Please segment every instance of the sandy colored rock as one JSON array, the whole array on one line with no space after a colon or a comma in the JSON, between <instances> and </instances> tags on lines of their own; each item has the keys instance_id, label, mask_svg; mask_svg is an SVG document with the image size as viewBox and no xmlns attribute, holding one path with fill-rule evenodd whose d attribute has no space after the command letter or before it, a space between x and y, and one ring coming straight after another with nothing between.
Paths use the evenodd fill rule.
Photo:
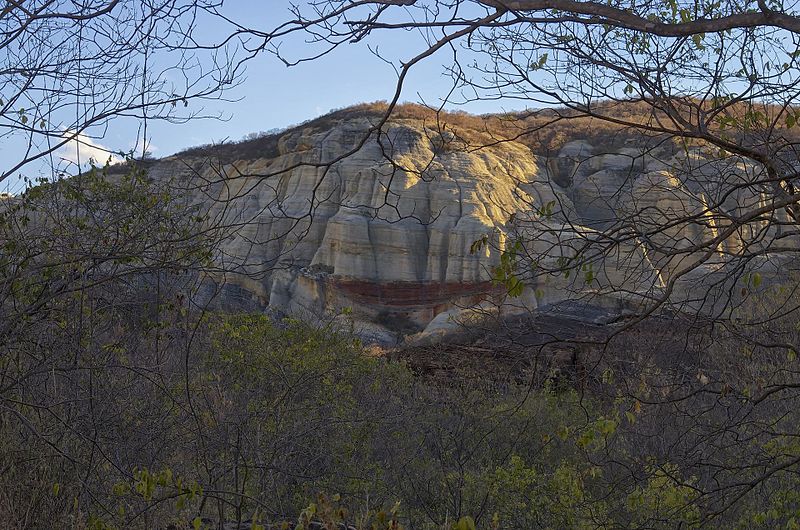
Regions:
<instances>
[{"instance_id":1,"label":"sandy colored rock","mask_svg":"<svg viewBox=\"0 0 800 530\"><path fill-rule=\"evenodd\" d=\"M350 306L357 320L380 323L380 333L422 331L435 335L480 304L508 305L504 287L491 281L503 250L521 239L531 259L519 262L527 287L522 296L510 302L520 310L587 295L655 298L675 272L699 259L706 244L729 225L732 218L765 204L770 192L746 184L758 178L752 166L738 159L715 160L706 149L641 148L626 140L623 145L599 146L579 137L565 143L553 158L539 158L518 141L499 142L479 131L441 131L418 119L389 120L379 137L369 132L375 121L364 117L338 120L323 127L305 126L286 132L264 153L253 152L220 165L201 158L173 157L160 161L149 171L152 178L171 178L189 188L188 203L211 205L210 217L237 228L223 243L216 258L225 273L214 277L232 297L291 314L325 315ZM714 277L730 256L780 236L776 228L750 223L720 244L716 254L689 278ZM559 272L566 260L581 260L582 267L569 277ZM610 229L621 236L615 243L603 238ZM586 248L603 249L596 257ZM688 216L691 222L674 223ZM734 185L737 193L725 194Z\"/></svg>"}]
</instances>

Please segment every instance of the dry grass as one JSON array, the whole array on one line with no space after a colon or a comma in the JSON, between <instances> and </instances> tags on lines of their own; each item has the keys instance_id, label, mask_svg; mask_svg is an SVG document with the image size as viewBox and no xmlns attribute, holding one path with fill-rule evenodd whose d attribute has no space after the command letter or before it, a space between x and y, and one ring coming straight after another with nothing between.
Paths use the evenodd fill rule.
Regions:
<instances>
[{"instance_id":1,"label":"dry grass","mask_svg":"<svg viewBox=\"0 0 800 530\"><path fill-rule=\"evenodd\" d=\"M392 120L413 120L423 122L427 127L450 131L474 145L476 141L490 143L514 140L528 146L535 154L546 156L553 154L569 141L585 140L597 147L611 149L624 146L634 140L640 142L644 139L653 146L667 141L677 147L677 142L666 134L648 133L643 126L670 122L665 113L655 110L648 102L600 102L590 109L593 114L614 118L617 123L600 118L588 116L584 111L560 108L534 110L514 113L475 115L460 111L439 111L414 103L397 104L392 113ZM224 162L240 159L271 158L278 156L278 141L284 135L303 130L324 131L343 121L361 119L378 120L389 110L386 101L358 104L347 108L334 110L327 114L277 132L247 135L242 141L200 146L177 153L182 156L218 158ZM782 109L764 104L759 107L767 122L776 119L776 131L788 141L800 141L798 128L788 131L783 126ZM726 115L740 119L746 111L744 104L727 108ZM687 117L696 112L697 102L690 101L679 106Z\"/></svg>"}]
</instances>

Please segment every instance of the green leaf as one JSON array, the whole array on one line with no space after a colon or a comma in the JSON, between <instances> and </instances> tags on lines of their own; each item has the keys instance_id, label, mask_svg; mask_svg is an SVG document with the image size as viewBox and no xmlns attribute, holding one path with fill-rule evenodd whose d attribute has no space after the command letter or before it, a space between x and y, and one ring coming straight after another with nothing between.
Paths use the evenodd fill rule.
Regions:
<instances>
[{"instance_id":1,"label":"green leaf","mask_svg":"<svg viewBox=\"0 0 800 530\"><path fill-rule=\"evenodd\" d=\"M480 251L482 247L488 244L488 236L484 235L479 239L473 242L470 247L470 254L474 254Z\"/></svg>"},{"instance_id":2,"label":"green leaf","mask_svg":"<svg viewBox=\"0 0 800 530\"><path fill-rule=\"evenodd\" d=\"M598 422L598 430L601 435L607 436L612 434L617 430L617 425L616 421L609 419L603 419Z\"/></svg>"},{"instance_id":3,"label":"green leaf","mask_svg":"<svg viewBox=\"0 0 800 530\"><path fill-rule=\"evenodd\" d=\"M547 61L548 57L548 53L543 53L539 58L537 62L533 62L529 65L531 70L537 70L543 67Z\"/></svg>"},{"instance_id":4,"label":"green leaf","mask_svg":"<svg viewBox=\"0 0 800 530\"><path fill-rule=\"evenodd\" d=\"M510 297L514 298L519 297L522 293L524 289L524 283L515 277L511 276L513 277L509 281L510 285L507 285L508 289L508 293Z\"/></svg>"},{"instance_id":5,"label":"green leaf","mask_svg":"<svg viewBox=\"0 0 800 530\"><path fill-rule=\"evenodd\" d=\"M566 440L568 438L569 434L569 427L565 426L561 426L557 429L556 433L558 437L562 440Z\"/></svg>"},{"instance_id":6,"label":"green leaf","mask_svg":"<svg viewBox=\"0 0 800 530\"><path fill-rule=\"evenodd\" d=\"M791 128L795 126L796 122L796 118L793 114L789 113L786 117L785 121L786 127L790 129Z\"/></svg>"},{"instance_id":7,"label":"green leaf","mask_svg":"<svg viewBox=\"0 0 800 530\"><path fill-rule=\"evenodd\" d=\"M476 530L476 526L474 521L471 517L465 516L460 519L457 523L453 525L453 530Z\"/></svg>"},{"instance_id":8,"label":"green leaf","mask_svg":"<svg viewBox=\"0 0 800 530\"><path fill-rule=\"evenodd\" d=\"M193 519L192 524L194 530L200 530L202 527L202 522L201 518L198 516Z\"/></svg>"},{"instance_id":9,"label":"green leaf","mask_svg":"<svg viewBox=\"0 0 800 530\"><path fill-rule=\"evenodd\" d=\"M57 497L60 491L60 484L58 483L54 483L53 486L53 495Z\"/></svg>"},{"instance_id":10,"label":"green leaf","mask_svg":"<svg viewBox=\"0 0 800 530\"><path fill-rule=\"evenodd\" d=\"M757 272L755 272L752 277L752 282L754 287L757 288L761 285L762 281L762 279L761 275Z\"/></svg>"}]
</instances>

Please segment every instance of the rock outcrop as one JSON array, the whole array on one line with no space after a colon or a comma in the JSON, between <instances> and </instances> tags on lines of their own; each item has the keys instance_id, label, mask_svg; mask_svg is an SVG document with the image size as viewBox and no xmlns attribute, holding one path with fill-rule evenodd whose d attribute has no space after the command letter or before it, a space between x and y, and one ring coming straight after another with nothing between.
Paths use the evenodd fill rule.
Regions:
<instances>
[{"instance_id":1,"label":"rock outcrop","mask_svg":"<svg viewBox=\"0 0 800 530\"><path fill-rule=\"evenodd\" d=\"M291 313L318 312L352 306L362 318L383 321L394 327L398 321L420 330L439 313L458 304L474 304L489 295L502 293L504 288L491 285L491 268L496 265L507 234L506 226L512 215L556 199L569 202L565 195L537 180L540 172L537 159L524 145L509 142L471 152L447 143L460 141L414 121L400 120L387 125L380 141L372 138L353 154L328 166L324 165L355 149L373 124L365 118L343 122L327 130L304 129L287 133L280 139L277 157L234 161L218 169L199 160L165 159L150 170L151 178L179 178L188 183L209 182L194 192L194 201L216 199L211 218L225 217L225 224L241 225L231 240L224 243L222 254L231 270L224 281L251 293L256 302ZM488 244L478 252L470 251L474 243L485 236Z\"/></svg>"},{"instance_id":2,"label":"rock outcrop","mask_svg":"<svg viewBox=\"0 0 800 530\"><path fill-rule=\"evenodd\" d=\"M213 278L229 296L250 305L295 314L335 313L347 306L360 319L396 332L411 333L431 325L436 334L462 314L473 320L476 312L459 309L495 304L499 311L517 311L591 292L634 301L637 294L650 299L694 261L703 260L701 270L711 274L725 267L730 255L767 244L781 225L749 223L722 239L708 257L708 242L730 226L731 219L771 199L749 183L758 171L739 159L718 160L699 149L690 152L672 147L623 144L602 147L580 138L566 142L554 156L538 156L518 141L501 141L485 131L461 128L442 129L419 119L393 119L383 126L380 136L372 131L377 119L358 115L318 126L309 125L286 132L261 153L257 147L220 165L200 153L164 158L149 170L152 178L171 178L189 190L189 201L211 205L208 218L233 229L216 256L224 273ZM519 263L528 288L523 296L502 305L507 286L491 282L504 250L518 240L526 242ZM581 264L571 277L564 271L579 260ZM616 240L602 236L613 229ZM791 237L784 244L798 245Z\"/></svg>"}]
</instances>

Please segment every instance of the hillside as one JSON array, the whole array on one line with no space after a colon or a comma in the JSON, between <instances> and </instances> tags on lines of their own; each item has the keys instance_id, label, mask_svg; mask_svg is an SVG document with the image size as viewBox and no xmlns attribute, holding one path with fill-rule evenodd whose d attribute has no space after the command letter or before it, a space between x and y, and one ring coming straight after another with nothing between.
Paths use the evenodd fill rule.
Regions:
<instances>
[{"instance_id":1,"label":"hillside","mask_svg":"<svg viewBox=\"0 0 800 530\"><path fill-rule=\"evenodd\" d=\"M705 244L741 214L770 200L752 163L699 145L689 145L586 118L566 118L538 131L540 125L554 120L556 110L525 116L482 116L438 113L413 105L401 105L378 134L372 130L386 108L376 103L337 111L283 132L233 144L197 148L157 161L148 170L152 179L173 180L188 190L190 201L210 208L210 218L237 228L236 235L225 241L217 258L227 271L213 280L222 290L221 304L318 318L351 309L365 337L391 344L403 335L423 331L424 336L437 337L463 322L489 314L514 314L568 299L590 297L594 304L634 310L658 295L680 267L703 254ZM694 307L690 292L694 283L717 283L732 255L768 245L781 229L758 220L726 238L699 269L680 279L674 289L674 304ZM508 298L507 286L493 281L504 252L517 241L526 242L527 262L517 274L527 286L518 297ZM594 254L588 251L608 229L623 235ZM779 266L769 260L753 265L765 275L775 275ZM564 274L565 261L574 265L580 255L587 255L578 274ZM633 105L625 119L645 120ZM797 237L783 238L782 244L796 249ZM592 271L591 281L583 281L587 267Z\"/></svg>"}]
</instances>

